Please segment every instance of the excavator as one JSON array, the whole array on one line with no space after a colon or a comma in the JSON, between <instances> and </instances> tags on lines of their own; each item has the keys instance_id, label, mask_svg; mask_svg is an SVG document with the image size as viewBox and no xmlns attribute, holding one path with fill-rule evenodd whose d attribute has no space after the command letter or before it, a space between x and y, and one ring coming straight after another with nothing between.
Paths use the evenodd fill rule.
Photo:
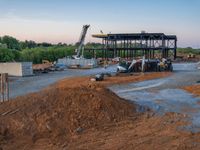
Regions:
<instances>
[{"instance_id":1,"label":"excavator","mask_svg":"<svg viewBox=\"0 0 200 150\"><path fill-rule=\"evenodd\" d=\"M75 59L83 59L84 57L84 45L87 32L90 26L91 25L84 25L82 29L82 30L78 43L78 48L75 50L76 54L77 55L73 55L72 58Z\"/></svg>"},{"instance_id":2,"label":"excavator","mask_svg":"<svg viewBox=\"0 0 200 150\"><path fill-rule=\"evenodd\" d=\"M162 58L162 60L157 59L153 59L149 60L150 59L145 59L145 57L141 58L143 59L135 60L133 58L132 62L124 61L119 62L119 65L117 67L117 73L123 73L140 72L147 72L156 71L154 72L161 71L173 71L172 61L169 59Z\"/></svg>"}]
</instances>

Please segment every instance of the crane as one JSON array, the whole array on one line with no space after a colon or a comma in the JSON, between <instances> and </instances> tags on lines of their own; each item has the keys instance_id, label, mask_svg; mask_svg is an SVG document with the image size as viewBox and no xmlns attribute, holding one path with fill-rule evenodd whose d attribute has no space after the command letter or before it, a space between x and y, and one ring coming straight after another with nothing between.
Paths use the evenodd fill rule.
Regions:
<instances>
[{"instance_id":1,"label":"crane","mask_svg":"<svg viewBox=\"0 0 200 150\"><path fill-rule=\"evenodd\" d=\"M78 48L74 51L76 51L76 55L73 56L74 59L80 59L84 57L83 55L84 53L84 45L86 36L88 29L90 26L91 25L84 25L82 29L82 30L78 43Z\"/></svg>"}]
</instances>

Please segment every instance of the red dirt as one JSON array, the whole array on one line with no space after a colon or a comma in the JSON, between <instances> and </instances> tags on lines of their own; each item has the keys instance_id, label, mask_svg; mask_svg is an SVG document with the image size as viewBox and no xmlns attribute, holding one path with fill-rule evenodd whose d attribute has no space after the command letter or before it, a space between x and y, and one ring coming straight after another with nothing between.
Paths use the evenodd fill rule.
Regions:
<instances>
[{"instance_id":1,"label":"red dirt","mask_svg":"<svg viewBox=\"0 0 200 150\"><path fill-rule=\"evenodd\" d=\"M197 96L200 96L200 85L198 84L196 85L194 85L183 87L183 89ZM198 104L200 104L200 101L198 101Z\"/></svg>"},{"instance_id":2,"label":"red dirt","mask_svg":"<svg viewBox=\"0 0 200 150\"><path fill-rule=\"evenodd\" d=\"M200 85L196 84L198 85L195 85L183 87L183 89L195 95L200 96Z\"/></svg>"},{"instance_id":3,"label":"red dirt","mask_svg":"<svg viewBox=\"0 0 200 150\"><path fill-rule=\"evenodd\" d=\"M194 143L200 142L200 135L184 131L178 131L177 127L186 123L180 119L184 117L181 114L169 113L162 117L155 117L152 112L147 112L143 114L136 113L134 104L120 98L105 88L107 85L115 83L115 84L138 81L162 77L171 75L167 73L153 73L144 75L121 77L115 77L107 78L102 82L91 82L89 77L65 79L52 86L51 86L40 92L19 97L14 100L0 105L0 148L7 149L92 149L175 149L200 149L199 145Z\"/></svg>"}]
</instances>

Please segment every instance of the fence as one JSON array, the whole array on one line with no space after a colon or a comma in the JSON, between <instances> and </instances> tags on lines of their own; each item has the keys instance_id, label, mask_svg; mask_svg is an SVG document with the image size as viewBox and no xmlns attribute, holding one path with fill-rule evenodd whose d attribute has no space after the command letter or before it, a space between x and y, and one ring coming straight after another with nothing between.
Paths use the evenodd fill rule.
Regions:
<instances>
[{"instance_id":1,"label":"fence","mask_svg":"<svg viewBox=\"0 0 200 150\"><path fill-rule=\"evenodd\" d=\"M8 73L1 73L0 76L0 104L2 102L9 101L9 86Z\"/></svg>"}]
</instances>

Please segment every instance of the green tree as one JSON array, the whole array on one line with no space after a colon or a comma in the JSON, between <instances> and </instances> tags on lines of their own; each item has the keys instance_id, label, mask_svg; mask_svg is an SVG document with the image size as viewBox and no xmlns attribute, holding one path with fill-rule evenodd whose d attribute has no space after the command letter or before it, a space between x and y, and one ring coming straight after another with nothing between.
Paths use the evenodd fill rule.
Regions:
<instances>
[{"instance_id":1,"label":"green tree","mask_svg":"<svg viewBox=\"0 0 200 150\"><path fill-rule=\"evenodd\" d=\"M13 61L15 57L12 51L13 50L11 50L4 48L0 48L0 62L9 62Z\"/></svg>"},{"instance_id":2,"label":"green tree","mask_svg":"<svg viewBox=\"0 0 200 150\"><path fill-rule=\"evenodd\" d=\"M10 36L6 36L2 37L1 41L4 45L5 43L9 49L21 50L20 49L20 45L18 40L17 39Z\"/></svg>"},{"instance_id":3,"label":"green tree","mask_svg":"<svg viewBox=\"0 0 200 150\"><path fill-rule=\"evenodd\" d=\"M33 48L37 47L37 46L36 42L32 41L27 41L26 39L25 44L27 48Z\"/></svg>"}]
</instances>

